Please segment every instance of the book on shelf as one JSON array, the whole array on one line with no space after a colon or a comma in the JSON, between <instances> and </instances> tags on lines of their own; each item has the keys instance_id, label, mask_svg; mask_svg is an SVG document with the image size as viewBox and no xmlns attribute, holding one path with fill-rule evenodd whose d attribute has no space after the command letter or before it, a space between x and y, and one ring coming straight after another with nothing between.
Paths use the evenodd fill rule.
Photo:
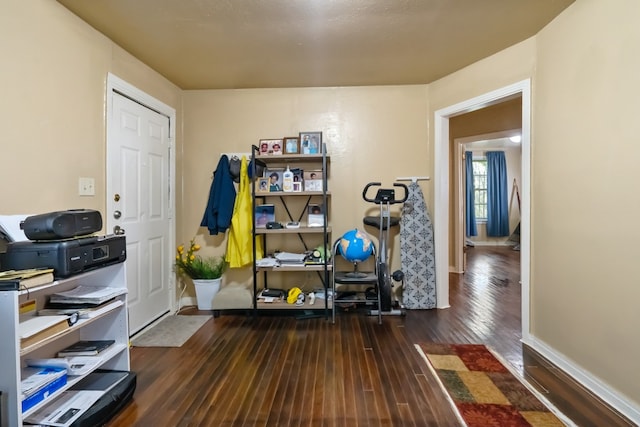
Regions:
<instances>
[{"instance_id":1,"label":"book on shelf","mask_svg":"<svg viewBox=\"0 0 640 427\"><path fill-rule=\"evenodd\" d=\"M79 356L96 356L114 344L116 340L83 340L75 343L58 352L58 357Z\"/></svg>"},{"instance_id":2,"label":"book on shelf","mask_svg":"<svg viewBox=\"0 0 640 427\"><path fill-rule=\"evenodd\" d=\"M32 316L20 321L19 324L19 332L21 348L25 348L30 346L66 330L70 327L67 315L56 315L54 316Z\"/></svg>"},{"instance_id":3,"label":"book on shelf","mask_svg":"<svg viewBox=\"0 0 640 427\"><path fill-rule=\"evenodd\" d=\"M35 268L37 269L13 270L9 270L0 272L0 290L14 290L27 289L54 282L53 268Z\"/></svg>"}]
</instances>

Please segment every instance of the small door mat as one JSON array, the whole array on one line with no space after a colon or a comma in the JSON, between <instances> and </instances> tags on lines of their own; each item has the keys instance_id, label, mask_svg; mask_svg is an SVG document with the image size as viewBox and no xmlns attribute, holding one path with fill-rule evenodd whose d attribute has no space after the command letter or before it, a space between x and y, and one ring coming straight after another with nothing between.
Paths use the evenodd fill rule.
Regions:
<instances>
[{"instance_id":1,"label":"small door mat","mask_svg":"<svg viewBox=\"0 0 640 427\"><path fill-rule=\"evenodd\" d=\"M133 347L180 347L212 317L207 315L172 315L163 319L158 323L147 330L136 336L132 340Z\"/></svg>"}]
</instances>

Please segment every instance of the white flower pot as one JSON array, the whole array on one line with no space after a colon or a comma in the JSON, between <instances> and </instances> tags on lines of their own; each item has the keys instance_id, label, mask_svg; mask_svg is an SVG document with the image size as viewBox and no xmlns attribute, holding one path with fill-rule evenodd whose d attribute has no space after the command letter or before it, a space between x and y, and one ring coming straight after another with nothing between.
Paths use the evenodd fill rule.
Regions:
<instances>
[{"instance_id":1,"label":"white flower pot","mask_svg":"<svg viewBox=\"0 0 640 427\"><path fill-rule=\"evenodd\" d=\"M199 310L213 310L213 301L215 296L220 289L221 282L221 278L217 279L193 279L194 284L196 293L197 306Z\"/></svg>"}]
</instances>

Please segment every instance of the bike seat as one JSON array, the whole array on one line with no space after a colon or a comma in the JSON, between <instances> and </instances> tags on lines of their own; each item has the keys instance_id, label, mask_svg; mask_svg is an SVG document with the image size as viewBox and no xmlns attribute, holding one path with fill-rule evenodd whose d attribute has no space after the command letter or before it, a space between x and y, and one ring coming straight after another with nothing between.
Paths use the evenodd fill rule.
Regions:
<instances>
[{"instance_id":1,"label":"bike seat","mask_svg":"<svg viewBox=\"0 0 640 427\"><path fill-rule=\"evenodd\" d=\"M367 216L363 218L363 224L373 226L380 230L380 225L381 219L379 216ZM391 216L389 219L390 226L393 227L399 225L400 221L400 217ZM387 221L385 217L382 222L383 230L387 230Z\"/></svg>"}]
</instances>

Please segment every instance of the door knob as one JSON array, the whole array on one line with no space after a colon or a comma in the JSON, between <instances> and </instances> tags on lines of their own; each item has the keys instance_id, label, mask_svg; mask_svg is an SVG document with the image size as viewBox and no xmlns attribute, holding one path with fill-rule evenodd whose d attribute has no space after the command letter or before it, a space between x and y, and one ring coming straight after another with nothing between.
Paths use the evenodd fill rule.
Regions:
<instances>
[{"instance_id":1,"label":"door knob","mask_svg":"<svg viewBox=\"0 0 640 427\"><path fill-rule=\"evenodd\" d=\"M119 219L121 216L121 211L117 210L115 211L114 211L113 215L115 219Z\"/></svg>"},{"instance_id":2,"label":"door knob","mask_svg":"<svg viewBox=\"0 0 640 427\"><path fill-rule=\"evenodd\" d=\"M125 234L125 230L118 225L116 225L115 227L114 225L113 231L115 235L121 235Z\"/></svg>"}]
</instances>

